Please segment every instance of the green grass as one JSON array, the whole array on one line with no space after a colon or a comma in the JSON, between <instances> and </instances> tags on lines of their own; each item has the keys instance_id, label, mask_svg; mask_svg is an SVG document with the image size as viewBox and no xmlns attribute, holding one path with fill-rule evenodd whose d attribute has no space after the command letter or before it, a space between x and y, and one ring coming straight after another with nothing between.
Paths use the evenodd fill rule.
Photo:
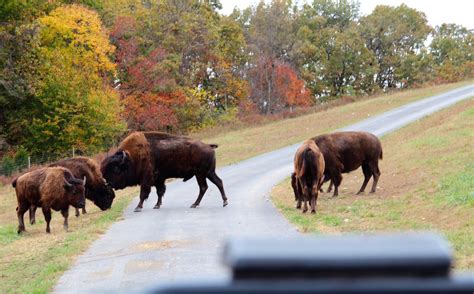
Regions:
<instances>
[{"instance_id":1,"label":"green grass","mask_svg":"<svg viewBox=\"0 0 474 294\"><path fill-rule=\"evenodd\" d=\"M344 175L340 197L333 198L325 193L320 194L318 201L318 216L304 214L294 208L294 198L288 178L272 190L272 198L278 209L302 232L329 233L419 230L435 230L446 236L455 249L456 267L460 269L474 268L474 128L474 100L473 98L432 115L382 138L385 159L379 163L382 174L376 194L355 195L363 180L363 176L360 170Z\"/></svg>"}]
</instances>

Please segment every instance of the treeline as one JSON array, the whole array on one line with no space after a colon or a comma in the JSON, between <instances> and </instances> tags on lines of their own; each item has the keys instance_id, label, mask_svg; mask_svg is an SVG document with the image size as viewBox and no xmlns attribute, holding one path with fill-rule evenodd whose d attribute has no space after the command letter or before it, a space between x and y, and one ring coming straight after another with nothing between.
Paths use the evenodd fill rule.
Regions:
<instances>
[{"instance_id":1,"label":"treeline","mask_svg":"<svg viewBox=\"0 0 474 294\"><path fill-rule=\"evenodd\" d=\"M0 150L14 152L20 148L34 154L57 154L72 149L94 152L110 147L127 130L162 130L181 133L237 119L252 113L273 114L299 107L306 107L343 96L366 95L382 89L412 87L429 81L450 82L472 77L474 73L474 36L468 29L455 24L444 24L435 28L429 26L424 13L403 5L396 7L378 5L371 14L362 17L356 0L315 0L299 6L287 0L274 0L241 10L235 9L230 16L220 15L221 3L217 0L36 0L26 1L6 0L0 4L0 68Z\"/></svg>"}]
</instances>

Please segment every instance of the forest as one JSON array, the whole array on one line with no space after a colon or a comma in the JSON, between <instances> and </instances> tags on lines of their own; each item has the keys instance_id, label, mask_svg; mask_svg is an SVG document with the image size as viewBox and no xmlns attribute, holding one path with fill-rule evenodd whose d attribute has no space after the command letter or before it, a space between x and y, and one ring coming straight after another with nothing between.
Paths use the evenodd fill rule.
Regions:
<instances>
[{"instance_id":1,"label":"forest","mask_svg":"<svg viewBox=\"0 0 474 294\"><path fill-rule=\"evenodd\" d=\"M182 134L244 119L249 116L270 116L307 108L343 97L371 95L378 92L415 87L428 83L447 83L474 77L474 33L467 28L453 23L430 27L425 14L403 4L396 7L379 5L368 15L361 15L358 0L315 0L297 4L288 0L263 1L253 6L223 16L220 0L5 0L0 3L0 154L3 163L24 160L25 155L60 155L73 149L89 154L107 150L132 130L158 130Z\"/></svg>"}]
</instances>

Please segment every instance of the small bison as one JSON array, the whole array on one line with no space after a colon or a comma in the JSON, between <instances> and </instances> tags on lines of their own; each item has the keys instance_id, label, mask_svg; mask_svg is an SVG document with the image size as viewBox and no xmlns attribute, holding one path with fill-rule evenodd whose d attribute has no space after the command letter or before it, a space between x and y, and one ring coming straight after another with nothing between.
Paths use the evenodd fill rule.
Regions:
<instances>
[{"instance_id":1,"label":"small bison","mask_svg":"<svg viewBox=\"0 0 474 294\"><path fill-rule=\"evenodd\" d=\"M333 196L338 196L338 188L342 181L342 177L341 173L348 173L359 168L361 165L365 177L362 186L357 194L363 193L370 178L374 177L371 193L375 193L376 189L377 183L381 174L378 165L378 161L383 158L382 146L380 141L375 135L365 132L337 132L335 133L322 135L312 138L323 154L326 166L325 171L325 181L331 180L330 186L328 190L329 193L334 183L334 192Z\"/></svg>"},{"instance_id":2,"label":"small bison","mask_svg":"<svg viewBox=\"0 0 474 294\"><path fill-rule=\"evenodd\" d=\"M102 210L106 210L110 208L115 197L114 191L110 184L106 182L101 173L99 165L91 158L83 157L76 157L59 161L52 164L49 166L61 166L69 169L76 178L86 178L85 197L91 201ZM79 216L79 210L76 208L76 216ZM85 206L82 210L83 214L86 212Z\"/></svg>"},{"instance_id":3,"label":"small bison","mask_svg":"<svg viewBox=\"0 0 474 294\"><path fill-rule=\"evenodd\" d=\"M316 144L312 140L308 140L301 146L297 149L294 160L294 172L292 175L292 185L297 203L297 208L301 208L301 202L304 202L303 214L308 210L307 201L310 201L311 213L316 213L316 204L319 190L324 180L325 161L323 155Z\"/></svg>"},{"instance_id":4,"label":"small bison","mask_svg":"<svg viewBox=\"0 0 474 294\"><path fill-rule=\"evenodd\" d=\"M166 189L165 180L169 178L183 178L184 182L196 176L199 187L199 194L197 200L191 205L192 209L199 205L204 194L208 188L206 178L217 186L221 194L224 207L228 204L222 181L215 173L216 162L214 149L218 146L213 144L206 144L200 141L185 137L158 132L134 132L125 138L120 144L117 152L104 160L101 165L101 171L105 179L111 184L114 189L122 189L129 186L141 185L140 200L135 210L136 212L142 210L144 201L148 198L152 185L157 188L158 200L154 208L159 209L162 204L162 198Z\"/></svg>"},{"instance_id":5,"label":"small bison","mask_svg":"<svg viewBox=\"0 0 474 294\"><path fill-rule=\"evenodd\" d=\"M79 209L85 206L85 197L84 193L86 180L76 179L68 169L61 167L46 167L26 173L13 181L12 184L16 191L18 205L16 209L19 223L18 234L26 230L23 217L25 212L31 207L41 207L47 224L46 232L50 234L51 209L61 212L64 218L64 229L68 230L68 220L69 204Z\"/></svg>"}]
</instances>

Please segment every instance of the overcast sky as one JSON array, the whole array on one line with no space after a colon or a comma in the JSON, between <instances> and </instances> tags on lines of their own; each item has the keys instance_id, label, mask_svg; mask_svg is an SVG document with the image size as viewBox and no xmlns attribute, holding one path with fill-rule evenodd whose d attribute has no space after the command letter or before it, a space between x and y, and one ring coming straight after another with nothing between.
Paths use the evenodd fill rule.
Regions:
<instances>
[{"instance_id":1,"label":"overcast sky","mask_svg":"<svg viewBox=\"0 0 474 294\"><path fill-rule=\"evenodd\" d=\"M393 6L397 6L404 3L410 7L414 8L423 12L426 14L429 24L433 26L439 25L444 22L461 24L469 29L474 29L474 0L388 0L360 0L361 7L360 7L362 15L370 14L377 5L381 4ZM233 8L236 6L242 9L259 2L258 0L220 0L223 6L222 13L227 15L232 12ZM298 3L307 2L311 2L311 0L303 1L304 0L299 0ZM270 0L266 0L268 3Z\"/></svg>"}]
</instances>

